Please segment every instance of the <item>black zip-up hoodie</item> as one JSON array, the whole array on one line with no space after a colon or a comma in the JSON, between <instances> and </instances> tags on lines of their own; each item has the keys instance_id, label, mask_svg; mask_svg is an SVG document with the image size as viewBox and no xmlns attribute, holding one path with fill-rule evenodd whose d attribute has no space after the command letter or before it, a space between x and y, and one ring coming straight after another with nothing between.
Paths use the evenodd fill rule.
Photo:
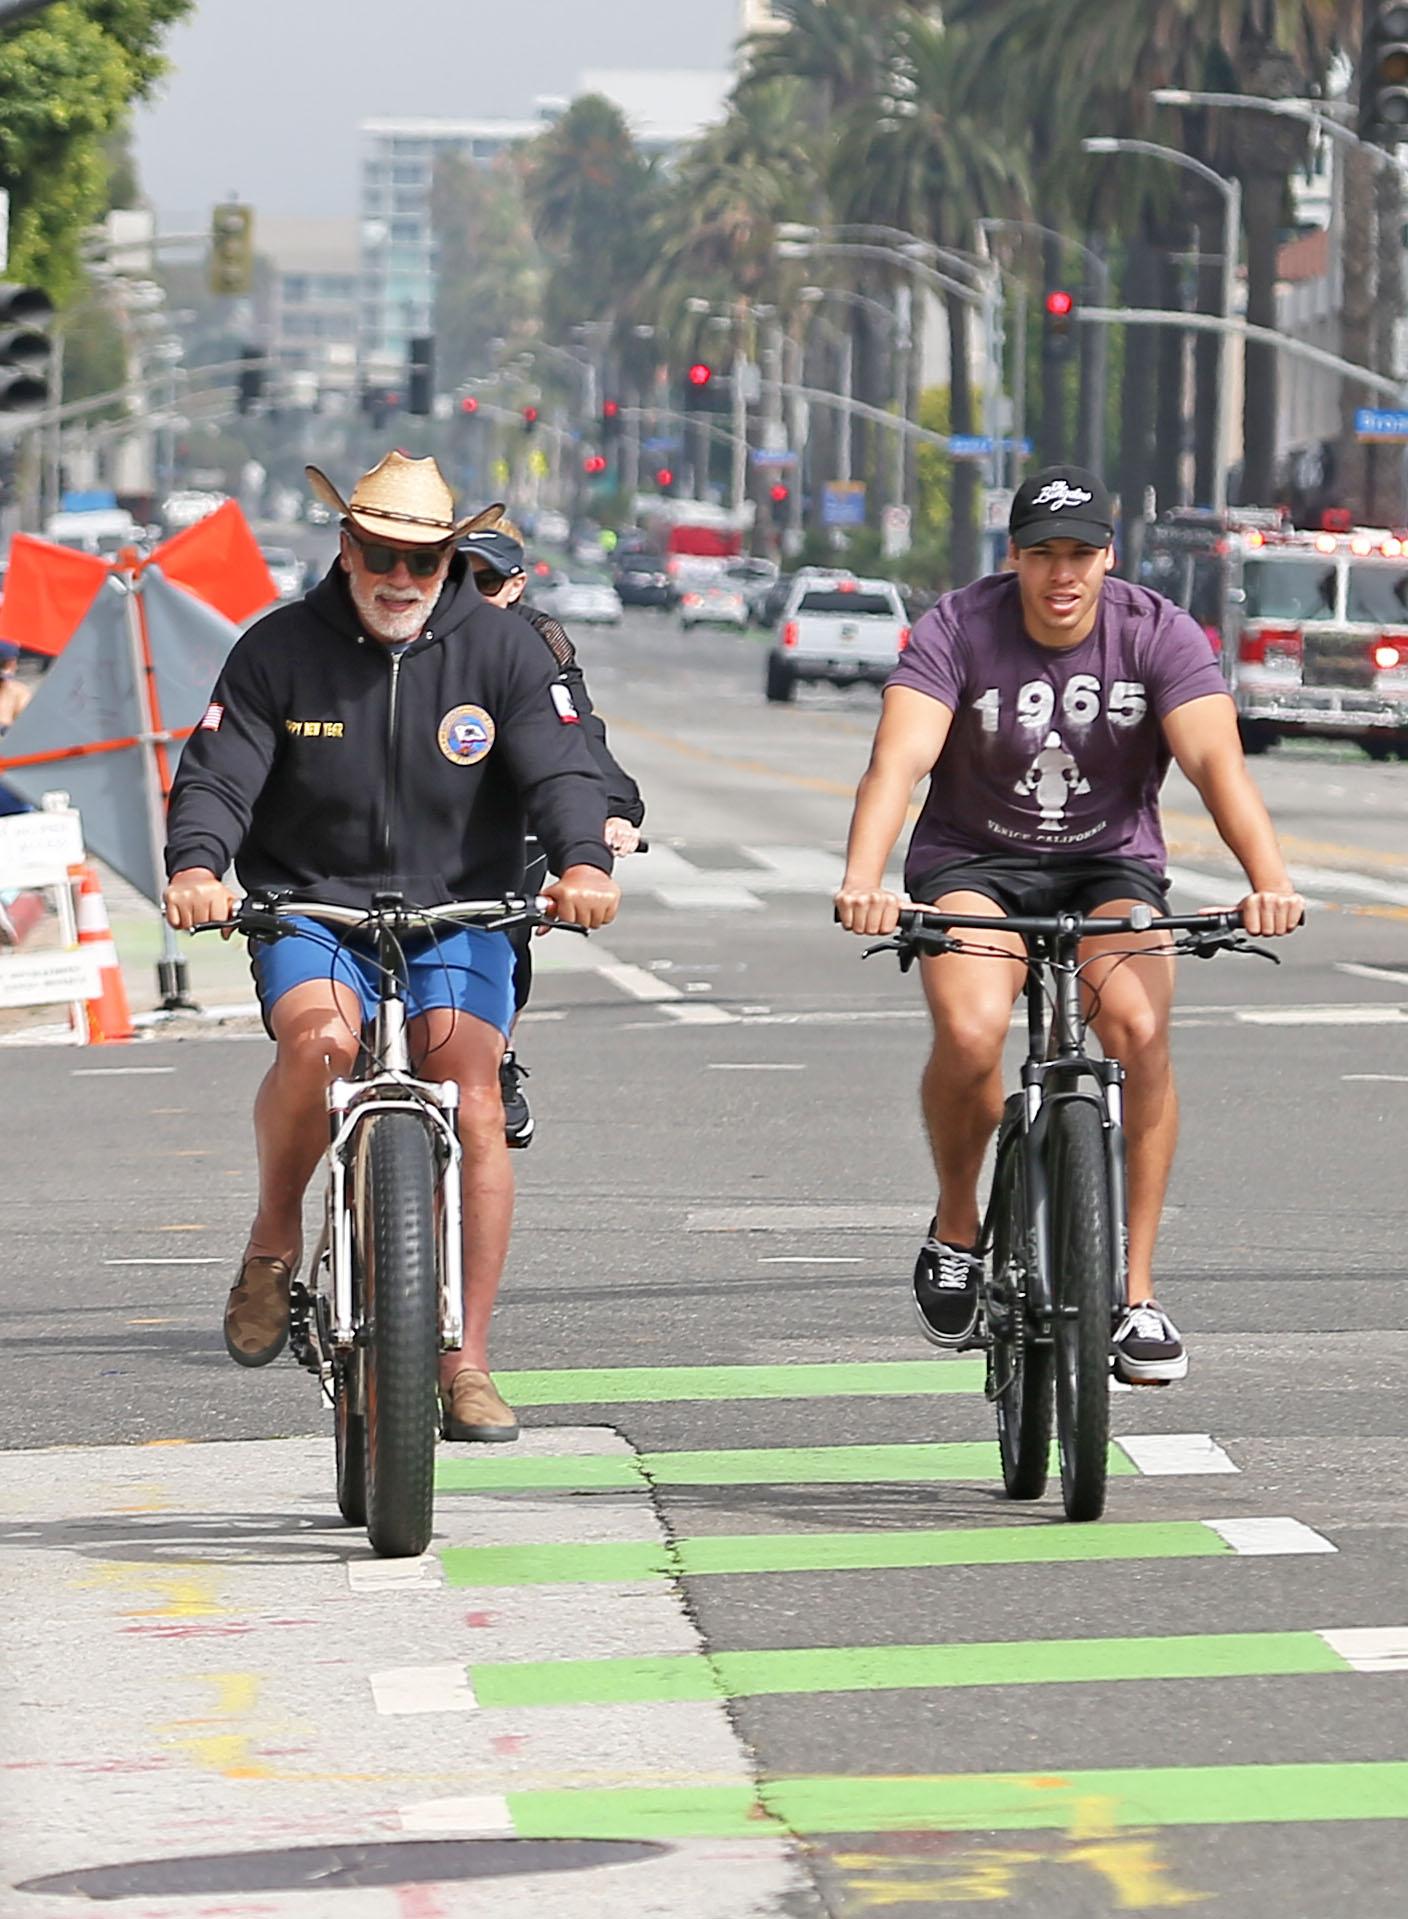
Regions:
<instances>
[{"instance_id":1,"label":"black zip-up hoodie","mask_svg":"<svg viewBox=\"0 0 1408 1919\"><path fill-rule=\"evenodd\" d=\"M398 891L417 904L502 896L521 885L527 824L547 849L555 872L583 863L610 873L613 859L603 840L608 798L571 698L546 650L517 616L483 602L458 554L424 632L405 648L393 649L364 634L338 563L307 596L257 621L231 650L204 718L184 747L168 807L167 875L196 866L222 875L233 862L244 888L283 888L330 903L363 906L379 891Z\"/></svg>"}]
</instances>

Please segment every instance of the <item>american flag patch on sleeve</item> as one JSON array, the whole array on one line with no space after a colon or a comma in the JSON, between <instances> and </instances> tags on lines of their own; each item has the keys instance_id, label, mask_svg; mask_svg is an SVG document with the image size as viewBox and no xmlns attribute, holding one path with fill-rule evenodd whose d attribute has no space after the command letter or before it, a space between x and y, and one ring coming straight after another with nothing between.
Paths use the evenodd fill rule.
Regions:
<instances>
[{"instance_id":1,"label":"american flag patch on sleeve","mask_svg":"<svg viewBox=\"0 0 1408 1919\"><path fill-rule=\"evenodd\" d=\"M219 730L224 716L224 708L222 704L212 701L208 706L199 724L199 729L214 732Z\"/></svg>"}]
</instances>

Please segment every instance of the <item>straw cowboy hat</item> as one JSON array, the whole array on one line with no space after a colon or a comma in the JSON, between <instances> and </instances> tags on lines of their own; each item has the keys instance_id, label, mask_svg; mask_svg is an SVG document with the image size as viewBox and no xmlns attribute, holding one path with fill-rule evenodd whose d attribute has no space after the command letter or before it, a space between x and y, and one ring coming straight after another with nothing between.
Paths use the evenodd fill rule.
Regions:
<instances>
[{"instance_id":1,"label":"straw cowboy hat","mask_svg":"<svg viewBox=\"0 0 1408 1919\"><path fill-rule=\"evenodd\" d=\"M504 510L502 503L491 504L476 515L456 518L451 490L433 457L414 459L394 450L358 479L349 500L344 500L325 474L315 466L304 467L310 486L319 499L349 522L364 538L403 546L448 544L468 532L494 522Z\"/></svg>"}]
</instances>

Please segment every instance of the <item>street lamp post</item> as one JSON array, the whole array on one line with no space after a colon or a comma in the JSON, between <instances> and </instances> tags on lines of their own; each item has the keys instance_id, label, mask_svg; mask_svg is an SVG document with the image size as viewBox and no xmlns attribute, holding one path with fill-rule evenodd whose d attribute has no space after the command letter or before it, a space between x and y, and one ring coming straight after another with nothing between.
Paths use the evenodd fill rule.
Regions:
<instances>
[{"instance_id":1,"label":"street lamp post","mask_svg":"<svg viewBox=\"0 0 1408 1919\"><path fill-rule=\"evenodd\" d=\"M1094 136L1081 141L1084 151L1094 154L1132 154L1161 159L1196 175L1222 195L1224 211L1222 258L1222 319L1232 320L1240 241L1242 192L1239 180L1225 176L1195 157L1174 148L1143 140ZM1223 328L1219 334L1216 389L1216 450L1212 475L1212 508L1222 513L1227 507L1232 388L1230 375L1231 329Z\"/></svg>"}]
</instances>

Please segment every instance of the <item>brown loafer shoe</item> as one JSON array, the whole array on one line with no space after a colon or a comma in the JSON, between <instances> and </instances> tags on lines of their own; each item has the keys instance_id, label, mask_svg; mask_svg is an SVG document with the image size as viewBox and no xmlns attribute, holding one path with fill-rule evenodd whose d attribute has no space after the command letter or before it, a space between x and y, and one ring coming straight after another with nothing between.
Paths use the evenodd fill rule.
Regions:
<instances>
[{"instance_id":1,"label":"brown loafer shoe","mask_svg":"<svg viewBox=\"0 0 1408 1919\"><path fill-rule=\"evenodd\" d=\"M292 1267L282 1260L253 1256L244 1261L228 1297L224 1318L224 1338L228 1353L236 1363L246 1367L261 1367L278 1357L288 1342Z\"/></svg>"},{"instance_id":2,"label":"brown loafer shoe","mask_svg":"<svg viewBox=\"0 0 1408 1919\"><path fill-rule=\"evenodd\" d=\"M486 1443L508 1443L518 1439L520 1429L515 1415L499 1394L488 1372L462 1368L454 1377L448 1389L442 1388L442 1433L446 1439Z\"/></svg>"}]
</instances>

